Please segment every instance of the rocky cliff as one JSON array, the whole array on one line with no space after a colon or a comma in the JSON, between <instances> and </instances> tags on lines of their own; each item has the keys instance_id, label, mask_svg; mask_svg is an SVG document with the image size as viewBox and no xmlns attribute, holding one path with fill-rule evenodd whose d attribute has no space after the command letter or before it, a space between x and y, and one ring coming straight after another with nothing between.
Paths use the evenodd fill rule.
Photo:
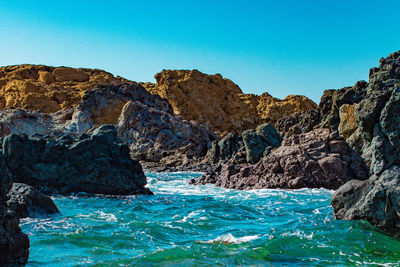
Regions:
<instances>
[{"instance_id":1,"label":"rocky cliff","mask_svg":"<svg viewBox=\"0 0 400 267\"><path fill-rule=\"evenodd\" d=\"M17 65L13 66L0 67L0 109L11 108L22 108L40 111L46 113L50 113L75 106L82 98L85 91L92 89L99 84L127 82L128 81L120 77L114 77L111 73L96 69L71 68L65 67L52 67L40 65Z\"/></svg>"},{"instance_id":2,"label":"rocky cliff","mask_svg":"<svg viewBox=\"0 0 400 267\"><path fill-rule=\"evenodd\" d=\"M364 98L354 107L354 115L356 126L353 134L358 141L358 146L370 168L371 177L366 181L353 180L342 187L334 194L332 201L335 217L341 219L364 219L377 226L387 228L396 232L400 229L400 209L399 204L400 190L399 186L400 176L400 88L400 51L381 59L379 67L370 69L369 82Z\"/></svg>"},{"instance_id":3,"label":"rocky cliff","mask_svg":"<svg viewBox=\"0 0 400 267\"><path fill-rule=\"evenodd\" d=\"M186 120L195 120L207 126L215 132L221 135L227 134L229 132L241 133L245 130L254 128L263 122L274 122L281 118L298 112L303 113L310 109L316 108L315 103L306 97L291 95L282 100L272 97L267 92L260 96L249 94L244 94L238 86L230 80L223 78L220 74L208 75L195 70L165 70L155 75L156 84L146 83L142 85L153 94L157 94L164 98L168 99L173 108L175 113L182 115Z\"/></svg>"}]
</instances>

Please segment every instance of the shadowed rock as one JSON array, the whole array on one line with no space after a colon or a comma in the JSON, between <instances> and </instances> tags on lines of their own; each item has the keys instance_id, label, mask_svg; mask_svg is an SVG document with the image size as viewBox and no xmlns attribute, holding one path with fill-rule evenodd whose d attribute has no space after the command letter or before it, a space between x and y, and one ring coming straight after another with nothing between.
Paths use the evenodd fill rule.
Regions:
<instances>
[{"instance_id":1,"label":"shadowed rock","mask_svg":"<svg viewBox=\"0 0 400 267\"><path fill-rule=\"evenodd\" d=\"M24 135L12 134L3 139L3 155L14 182L23 183L33 186L44 192L57 192L63 194L75 192L83 192L105 194L147 194L152 193L145 187L146 178L139 163L130 158L128 147L120 143L117 138L117 131L113 125L104 125L91 133L82 135L78 138L69 135L65 135L56 140L39 136L29 138Z\"/></svg>"},{"instance_id":2,"label":"shadowed rock","mask_svg":"<svg viewBox=\"0 0 400 267\"><path fill-rule=\"evenodd\" d=\"M31 186L25 184L19 183L14 183L8 194L9 199L7 203L8 208L15 211L19 218L31 217L35 217L38 215L43 215L50 214L59 213L58 209L50 197L42 193L35 188Z\"/></svg>"}]
</instances>

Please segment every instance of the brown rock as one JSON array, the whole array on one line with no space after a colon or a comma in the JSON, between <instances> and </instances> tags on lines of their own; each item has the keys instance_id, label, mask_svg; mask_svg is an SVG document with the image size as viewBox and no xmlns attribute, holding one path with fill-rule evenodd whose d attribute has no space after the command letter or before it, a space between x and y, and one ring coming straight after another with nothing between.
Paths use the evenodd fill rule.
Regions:
<instances>
[{"instance_id":1,"label":"brown rock","mask_svg":"<svg viewBox=\"0 0 400 267\"><path fill-rule=\"evenodd\" d=\"M353 133L357 128L357 124L355 120L354 105L345 104L340 107L339 112L340 122L338 128L339 133L345 137L345 139L348 139Z\"/></svg>"},{"instance_id":2,"label":"brown rock","mask_svg":"<svg viewBox=\"0 0 400 267\"><path fill-rule=\"evenodd\" d=\"M223 78L220 74L210 75L202 73L197 70L165 70L155 75L156 80L156 84L147 83L142 84L147 90L153 94L157 94L169 101L172 106L175 113L179 114L188 120L195 120L205 125L218 134L222 135L232 132L240 133L247 129L251 129L264 122L273 122L285 116L293 114L297 112L304 112L310 109L316 108L315 103L303 96L288 96L283 101L273 97L266 93L261 96L250 94L244 94L238 86L230 80Z\"/></svg>"},{"instance_id":3,"label":"brown rock","mask_svg":"<svg viewBox=\"0 0 400 267\"><path fill-rule=\"evenodd\" d=\"M9 108L22 108L36 110L46 113L50 113L58 111L62 109L74 107L82 98L84 92L95 87L100 84L105 83L112 83L127 82L127 80L119 77L115 77L110 73L96 69L87 69L79 68L77 69L65 67L51 67L40 65L15 65L15 66L0 67L0 109Z\"/></svg>"},{"instance_id":4,"label":"brown rock","mask_svg":"<svg viewBox=\"0 0 400 267\"><path fill-rule=\"evenodd\" d=\"M194 183L202 184L211 181L215 181L216 186L235 189L287 188L291 189L304 188L318 188L322 187L330 189L336 189L352 178L361 179L366 179L368 174L367 168L360 155L348 146L344 139L335 132L331 133L329 129L317 129L307 133L291 136L284 139L281 146L275 149L256 164L239 168L233 165L228 165L222 166L220 173L215 172L204 176Z\"/></svg>"}]
</instances>

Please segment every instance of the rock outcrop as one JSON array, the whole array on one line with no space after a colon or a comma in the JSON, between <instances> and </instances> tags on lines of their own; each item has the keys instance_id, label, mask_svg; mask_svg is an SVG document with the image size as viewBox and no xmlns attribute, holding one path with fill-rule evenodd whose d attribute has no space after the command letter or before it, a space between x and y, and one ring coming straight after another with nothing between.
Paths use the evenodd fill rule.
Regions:
<instances>
[{"instance_id":1,"label":"rock outcrop","mask_svg":"<svg viewBox=\"0 0 400 267\"><path fill-rule=\"evenodd\" d=\"M336 189L352 178L363 179L367 178L368 172L363 160L357 152L350 148L343 138L335 132L332 132L328 129L317 129L304 134L294 135L283 140L281 146L273 150L259 162L257 164L243 167L227 164L223 166L218 170L213 173L208 174L191 183L202 184L212 182L221 187L236 189L284 188L296 189L305 187L310 188L318 188L322 187L330 189Z\"/></svg>"},{"instance_id":2,"label":"rock outcrop","mask_svg":"<svg viewBox=\"0 0 400 267\"><path fill-rule=\"evenodd\" d=\"M9 209L13 210L17 214L19 218L34 217L39 215L43 215L59 213L58 209L50 197L42 193L35 188L31 186L25 184L19 183L13 183L12 187L8 193L8 198L7 205Z\"/></svg>"},{"instance_id":3,"label":"rock outcrop","mask_svg":"<svg viewBox=\"0 0 400 267\"><path fill-rule=\"evenodd\" d=\"M57 139L48 138L41 136L34 136L29 138L25 135L11 134L3 139L2 152L6 166L11 174L14 182L27 184L47 193L56 193L67 194L75 192L83 192L114 195L137 194L148 194L152 193L146 188L146 178L138 161L132 160L129 154L129 149L126 145L118 143L116 127L110 125L103 125L91 133L84 134L77 138L69 135L64 135Z\"/></svg>"},{"instance_id":4,"label":"rock outcrop","mask_svg":"<svg viewBox=\"0 0 400 267\"><path fill-rule=\"evenodd\" d=\"M189 165L193 160L204 157L213 140L218 139L215 134L198 123L186 121L180 116L174 114L168 102L157 95L151 95L141 85L134 83L118 84L101 85L92 90L86 91L82 99L74 109L63 110L50 114L46 114L36 111L17 109L0 110L0 134L4 137L11 133L24 134L31 136L37 134L46 135L56 139L66 133L77 137L106 123L116 124L119 138L129 146L132 157L145 162L151 162L159 166L170 167L180 165Z\"/></svg>"},{"instance_id":5,"label":"rock outcrop","mask_svg":"<svg viewBox=\"0 0 400 267\"><path fill-rule=\"evenodd\" d=\"M206 155L205 162L214 164L227 162L235 164L248 163L255 163L265 156L274 148L278 147L282 140L280 136L271 124L263 124L254 129L244 131L240 136L234 133L230 133L220 140L215 140L212 144L211 148Z\"/></svg>"},{"instance_id":6,"label":"rock outcrop","mask_svg":"<svg viewBox=\"0 0 400 267\"><path fill-rule=\"evenodd\" d=\"M382 227L398 231L399 227L399 195L400 189L399 185L400 151L400 51L381 59L379 67L370 69L369 82L365 96L355 107L354 111L357 128L353 134L359 137L358 146L370 168L371 176L368 181L350 181L336 192L332 199L335 217L339 219L364 219L379 227Z\"/></svg>"},{"instance_id":7,"label":"rock outcrop","mask_svg":"<svg viewBox=\"0 0 400 267\"><path fill-rule=\"evenodd\" d=\"M0 153L0 266L18 266L26 264L29 256L29 239L27 235L22 232L19 226L19 218L15 212L7 208L8 193L12 185L12 176L6 166L3 156Z\"/></svg>"},{"instance_id":8,"label":"rock outcrop","mask_svg":"<svg viewBox=\"0 0 400 267\"><path fill-rule=\"evenodd\" d=\"M303 96L297 96L291 95L282 100L272 97L267 92L260 96L249 94L244 94L238 86L228 79L224 79L221 75L217 74L213 75L208 75L195 70L165 70L155 75L156 84L146 83L142 85L153 94L157 94L164 98L168 99L175 113L182 115L186 120L195 120L205 125L218 134L223 135L232 132L239 134L248 129L252 129L264 122L274 122L282 117L316 108L315 103Z\"/></svg>"},{"instance_id":9,"label":"rock outcrop","mask_svg":"<svg viewBox=\"0 0 400 267\"><path fill-rule=\"evenodd\" d=\"M339 134L343 135L350 144L353 147L357 141L355 137L351 137L356 130L354 109L355 105L361 101L365 96L368 83L364 81L360 81L351 87L347 87L337 90L332 89L324 91L317 109L310 109L302 114L298 113L290 116L284 117L276 121L275 126L279 133L283 136L289 136L295 134L305 133L318 128L329 128L335 131L339 131Z\"/></svg>"},{"instance_id":10,"label":"rock outcrop","mask_svg":"<svg viewBox=\"0 0 400 267\"><path fill-rule=\"evenodd\" d=\"M100 84L120 83L128 81L120 77L114 77L111 73L96 69L71 68L65 67L52 67L40 65L17 65L13 66L0 67L0 109L13 108L20 108L40 111L46 113L50 113L74 107L82 98L85 91L92 89Z\"/></svg>"}]
</instances>

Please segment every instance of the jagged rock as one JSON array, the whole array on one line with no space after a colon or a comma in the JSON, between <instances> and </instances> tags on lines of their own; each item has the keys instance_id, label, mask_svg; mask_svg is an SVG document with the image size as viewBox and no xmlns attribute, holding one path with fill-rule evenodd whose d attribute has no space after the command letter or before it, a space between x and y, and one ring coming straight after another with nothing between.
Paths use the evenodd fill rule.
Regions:
<instances>
[{"instance_id":1,"label":"jagged rock","mask_svg":"<svg viewBox=\"0 0 400 267\"><path fill-rule=\"evenodd\" d=\"M205 158L205 162L211 163L228 162L237 164L244 163L254 163L259 161L262 157L266 155L274 148L279 146L282 140L280 136L271 124L263 124L254 129L244 131L240 137L234 133L230 133L220 140L213 141L211 148L208 152Z\"/></svg>"},{"instance_id":2,"label":"jagged rock","mask_svg":"<svg viewBox=\"0 0 400 267\"><path fill-rule=\"evenodd\" d=\"M320 122L320 117L319 110L315 109L312 109L303 114L299 113L279 119L274 125L277 130L281 136L286 137L296 134L306 133L313 130Z\"/></svg>"},{"instance_id":3,"label":"jagged rock","mask_svg":"<svg viewBox=\"0 0 400 267\"><path fill-rule=\"evenodd\" d=\"M3 156L0 153L0 266L18 266L26 264L29 256L29 239L27 235L20 230L19 223L19 218L15 212L7 209L7 195L12 185L12 177L6 166Z\"/></svg>"},{"instance_id":4,"label":"jagged rock","mask_svg":"<svg viewBox=\"0 0 400 267\"><path fill-rule=\"evenodd\" d=\"M315 103L306 97L301 95L289 95L282 100L274 97L267 93L263 93L260 97L258 101L257 111L263 120L270 122L275 122L280 119L297 113L301 114L313 109L317 107Z\"/></svg>"},{"instance_id":5,"label":"jagged rock","mask_svg":"<svg viewBox=\"0 0 400 267\"><path fill-rule=\"evenodd\" d=\"M131 159L129 153L129 148L125 145L119 143L115 127L111 125L103 125L91 133L84 134L77 138L69 135L65 135L56 140L39 136L29 138L25 135L12 134L4 138L2 153L7 166L12 176L14 182L23 183L36 187L43 192L67 194L74 192L82 192L117 195L122 194L148 194L152 193L146 188L146 178L139 163Z\"/></svg>"},{"instance_id":6,"label":"jagged rock","mask_svg":"<svg viewBox=\"0 0 400 267\"><path fill-rule=\"evenodd\" d=\"M221 167L221 173L215 172L207 175L212 177L201 177L196 183L201 184L208 181L214 181L217 186L235 189L285 188L295 189L304 187L311 188L318 188L322 187L330 189L336 189L352 178L366 179L368 174L367 169L362 159L359 154L348 146L344 139L335 132L331 133L329 129L317 129L307 133L290 136L283 140L281 146L275 149L256 164L239 168L233 165L227 164Z\"/></svg>"},{"instance_id":7,"label":"jagged rock","mask_svg":"<svg viewBox=\"0 0 400 267\"><path fill-rule=\"evenodd\" d=\"M305 112L310 109L316 108L315 103L303 96L297 96L291 95L282 100L273 97L266 93L260 96L249 94L243 94L240 88L229 79L224 79L220 74L212 75L207 75L196 70L163 70L162 72L155 75L156 84L147 83L142 85L153 94L157 94L164 98L168 99L173 108L174 112L181 115L188 120L195 120L207 126L212 130L220 135L224 135L230 132L241 133L245 130L254 128L258 125L264 122L273 122L285 116L299 112Z\"/></svg>"},{"instance_id":8,"label":"jagged rock","mask_svg":"<svg viewBox=\"0 0 400 267\"><path fill-rule=\"evenodd\" d=\"M350 138L356 130L355 123L354 105L360 102L366 94L366 88L368 84L364 81L359 81L352 87L347 87L337 90L332 89L324 91L317 109L310 109L306 112L296 114L278 119L274 125L278 132L285 137L295 134L305 133L318 128L329 128L335 131L337 131L346 138L353 148L358 140L357 136L352 137L350 142Z\"/></svg>"},{"instance_id":9,"label":"jagged rock","mask_svg":"<svg viewBox=\"0 0 400 267\"><path fill-rule=\"evenodd\" d=\"M337 131L340 121L339 110L341 106L346 104L353 105L360 102L365 96L368 83L364 81L359 81L352 87L345 87L341 89L337 90L326 90L321 98L319 106L320 116L320 123L318 127L323 128L330 128Z\"/></svg>"},{"instance_id":10,"label":"jagged rock","mask_svg":"<svg viewBox=\"0 0 400 267\"><path fill-rule=\"evenodd\" d=\"M400 229L400 170L399 166L393 166L378 176L374 175L369 179L365 181L355 180L351 180L336 191L332 197L332 205L336 219L355 220L366 220L374 225L394 232L392 233L399 236L398 229Z\"/></svg>"},{"instance_id":11,"label":"jagged rock","mask_svg":"<svg viewBox=\"0 0 400 267\"><path fill-rule=\"evenodd\" d=\"M134 83L120 84L101 85L92 90L86 91L82 99L74 109L62 110L52 114L44 114L40 112L18 109L0 111L0 136L4 137L10 133L25 134L32 136L36 134L46 135L56 139L66 133L77 137L105 123L116 124L119 137L130 147L133 158L150 162L157 162L159 166L170 165L189 165L194 159L204 157L213 140L218 139L215 134L196 122L188 122L178 115L174 115L171 107L168 102L157 95L152 95L138 84Z\"/></svg>"},{"instance_id":12,"label":"jagged rock","mask_svg":"<svg viewBox=\"0 0 400 267\"><path fill-rule=\"evenodd\" d=\"M35 188L31 186L25 184L19 183L13 183L12 187L8 193L8 198L7 204L8 208L16 212L19 218L34 217L38 215L43 215L50 214L59 213L58 209L50 197L42 193Z\"/></svg>"},{"instance_id":13,"label":"jagged rock","mask_svg":"<svg viewBox=\"0 0 400 267\"><path fill-rule=\"evenodd\" d=\"M355 119L358 127L352 136L357 133L359 139L358 146L370 168L371 177L366 181L350 181L338 190L333 197L332 201L335 217L339 219L362 219L367 220L376 226L398 231L399 227L399 204L400 149L400 51L390 54L387 58L381 59L379 67L370 69L369 82L365 96L355 107Z\"/></svg>"},{"instance_id":14,"label":"jagged rock","mask_svg":"<svg viewBox=\"0 0 400 267\"><path fill-rule=\"evenodd\" d=\"M0 109L13 108L20 108L40 111L46 113L50 113L74 107L82 98L84 92L91 89L100 84L119 83L128 81L120 77L114 77L111 73L96 69L91 69L59 67L52 67L40 65L15 65L15 66L0 67Z\"/></svg>"}]
</instances>

